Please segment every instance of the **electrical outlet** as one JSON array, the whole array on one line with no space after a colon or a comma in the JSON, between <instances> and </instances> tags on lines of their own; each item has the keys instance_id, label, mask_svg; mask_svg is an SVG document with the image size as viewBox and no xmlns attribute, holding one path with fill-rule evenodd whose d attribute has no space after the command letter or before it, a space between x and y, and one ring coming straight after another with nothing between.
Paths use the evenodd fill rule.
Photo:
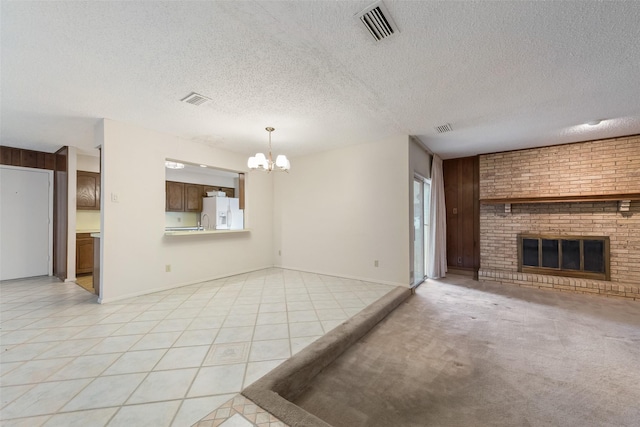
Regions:
<instances>
[{"instance_id":1,"label":"electrical outlet","mask_svg":"<svg viewBox=\"0 0 640 427\"><path fill-rule=\"evenodd\" d=\"M374 260L374 267L379 267L379 262L378 260Z\"/></svg>"},{"instance_id":2,"label":"electrical outlet","mask_svg":"<svg viewBox=\"0 0 640 427\"><path fill-rule=\"evenodd\" d=\"M119 195L116 193L111 193L111 201L114 203L118 203L119 201Z\"/></svg>"},{"instance_id":3,"label":"electrical outlet","mask_svg":"<svg viewBox=\"0 0 640 427\"><path fill-rule=\"evenodd\" d=\"M171 265L169 264L168 263L165 267L165 271L167 272L171 272Z\"/></svg>"}]
</instances>

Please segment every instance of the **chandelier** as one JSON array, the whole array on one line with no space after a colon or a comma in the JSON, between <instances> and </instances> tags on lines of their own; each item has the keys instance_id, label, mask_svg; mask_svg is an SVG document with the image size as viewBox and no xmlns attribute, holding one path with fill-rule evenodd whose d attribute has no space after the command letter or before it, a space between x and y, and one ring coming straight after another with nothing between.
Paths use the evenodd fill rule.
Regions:
<instances>
[{"instance_id":1,"label":"chandelier","mask_svg":"<svg viewBox=\"0 0 640 427\"><path fill-rule=\"evenodd\" d=\"M269 132L269 145L268 158L262 153L257 153L256 155L249 158L247 164L250 170L257 170L269 172L276 170L288 172L290 168L290 162L285 155L278 155L274 163L271 150L271 133L275 130L272 126L265 129Z\"/></svg>"}]
</instances>

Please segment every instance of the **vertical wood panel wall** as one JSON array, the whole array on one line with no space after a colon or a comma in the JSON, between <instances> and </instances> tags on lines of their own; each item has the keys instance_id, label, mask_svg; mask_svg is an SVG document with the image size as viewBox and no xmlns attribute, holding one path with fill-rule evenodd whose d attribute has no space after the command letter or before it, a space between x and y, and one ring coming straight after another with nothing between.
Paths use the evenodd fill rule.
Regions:
<instances>
[{"instance_id":1,"label":"vertical wood panel wall","mask_svg":"<svg viewBox=\"0 0 640 427\"><path fill-rule=\"evenodd\" d=\"M479 237L480 233L479 220L479 156L444 160L443 165L446 211L447 209L447 260L449 271L473 275L476 279L480 265Z\"/></svg>"}]
</instances>

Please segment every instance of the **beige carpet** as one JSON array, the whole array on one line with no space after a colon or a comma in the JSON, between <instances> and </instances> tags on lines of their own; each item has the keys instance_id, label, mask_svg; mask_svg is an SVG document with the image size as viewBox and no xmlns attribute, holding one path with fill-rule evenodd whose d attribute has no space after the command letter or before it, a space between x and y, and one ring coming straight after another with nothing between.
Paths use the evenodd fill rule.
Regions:
<instances>
[{"instance_id":1,"label":"beige carpet","mask_svg":"<svg viewBox=\"0 0 640 427\"><path fill-rule=\"evenodd\" d=\"M457 276L441 281L428 281L414 295L316 377L294 403L336 427L415 426L639 426L640 420L640 302L480 283Z\"/></svg>"}]
</instances>

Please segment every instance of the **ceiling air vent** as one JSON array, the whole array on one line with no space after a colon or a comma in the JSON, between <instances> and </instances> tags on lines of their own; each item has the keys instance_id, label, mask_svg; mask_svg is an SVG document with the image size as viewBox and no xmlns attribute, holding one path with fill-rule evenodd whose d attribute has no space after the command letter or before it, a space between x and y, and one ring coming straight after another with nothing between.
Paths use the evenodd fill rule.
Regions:
<instances>
[{"instance_id":1,"label":"ceiling air vent","mask_svg":"<svg viewBox=\"0 0 640 427\"><path fill-rule=\"evenodd\" d=\"M193 92L180 101L184 102L198 106L202 105L210 101L211 101L211 99L202 95Z\"/></svg>"},{"instance_id":2,"label":"ceiling air vent","mask_svg":"<svg viewBox=\"0 0 640 427\"><path fill-rule=\"evenodd\" d=\"M380 41L398 32L399 32L391 16L382 1L378 1L364 9L355 17L359 19L376 41Z\"/></svg>"},{"instance_id":3,"label":"ceiling air vent","mask_svg":"<svg viewBox=\"0 0 640 427\"><path fill-rule=\"evenodd\" d=\"M436 126L435 129L438 133L444 133L449 132L453 130L451 124L447 123L447 124Z\"/></svg>"}]
</instances>

